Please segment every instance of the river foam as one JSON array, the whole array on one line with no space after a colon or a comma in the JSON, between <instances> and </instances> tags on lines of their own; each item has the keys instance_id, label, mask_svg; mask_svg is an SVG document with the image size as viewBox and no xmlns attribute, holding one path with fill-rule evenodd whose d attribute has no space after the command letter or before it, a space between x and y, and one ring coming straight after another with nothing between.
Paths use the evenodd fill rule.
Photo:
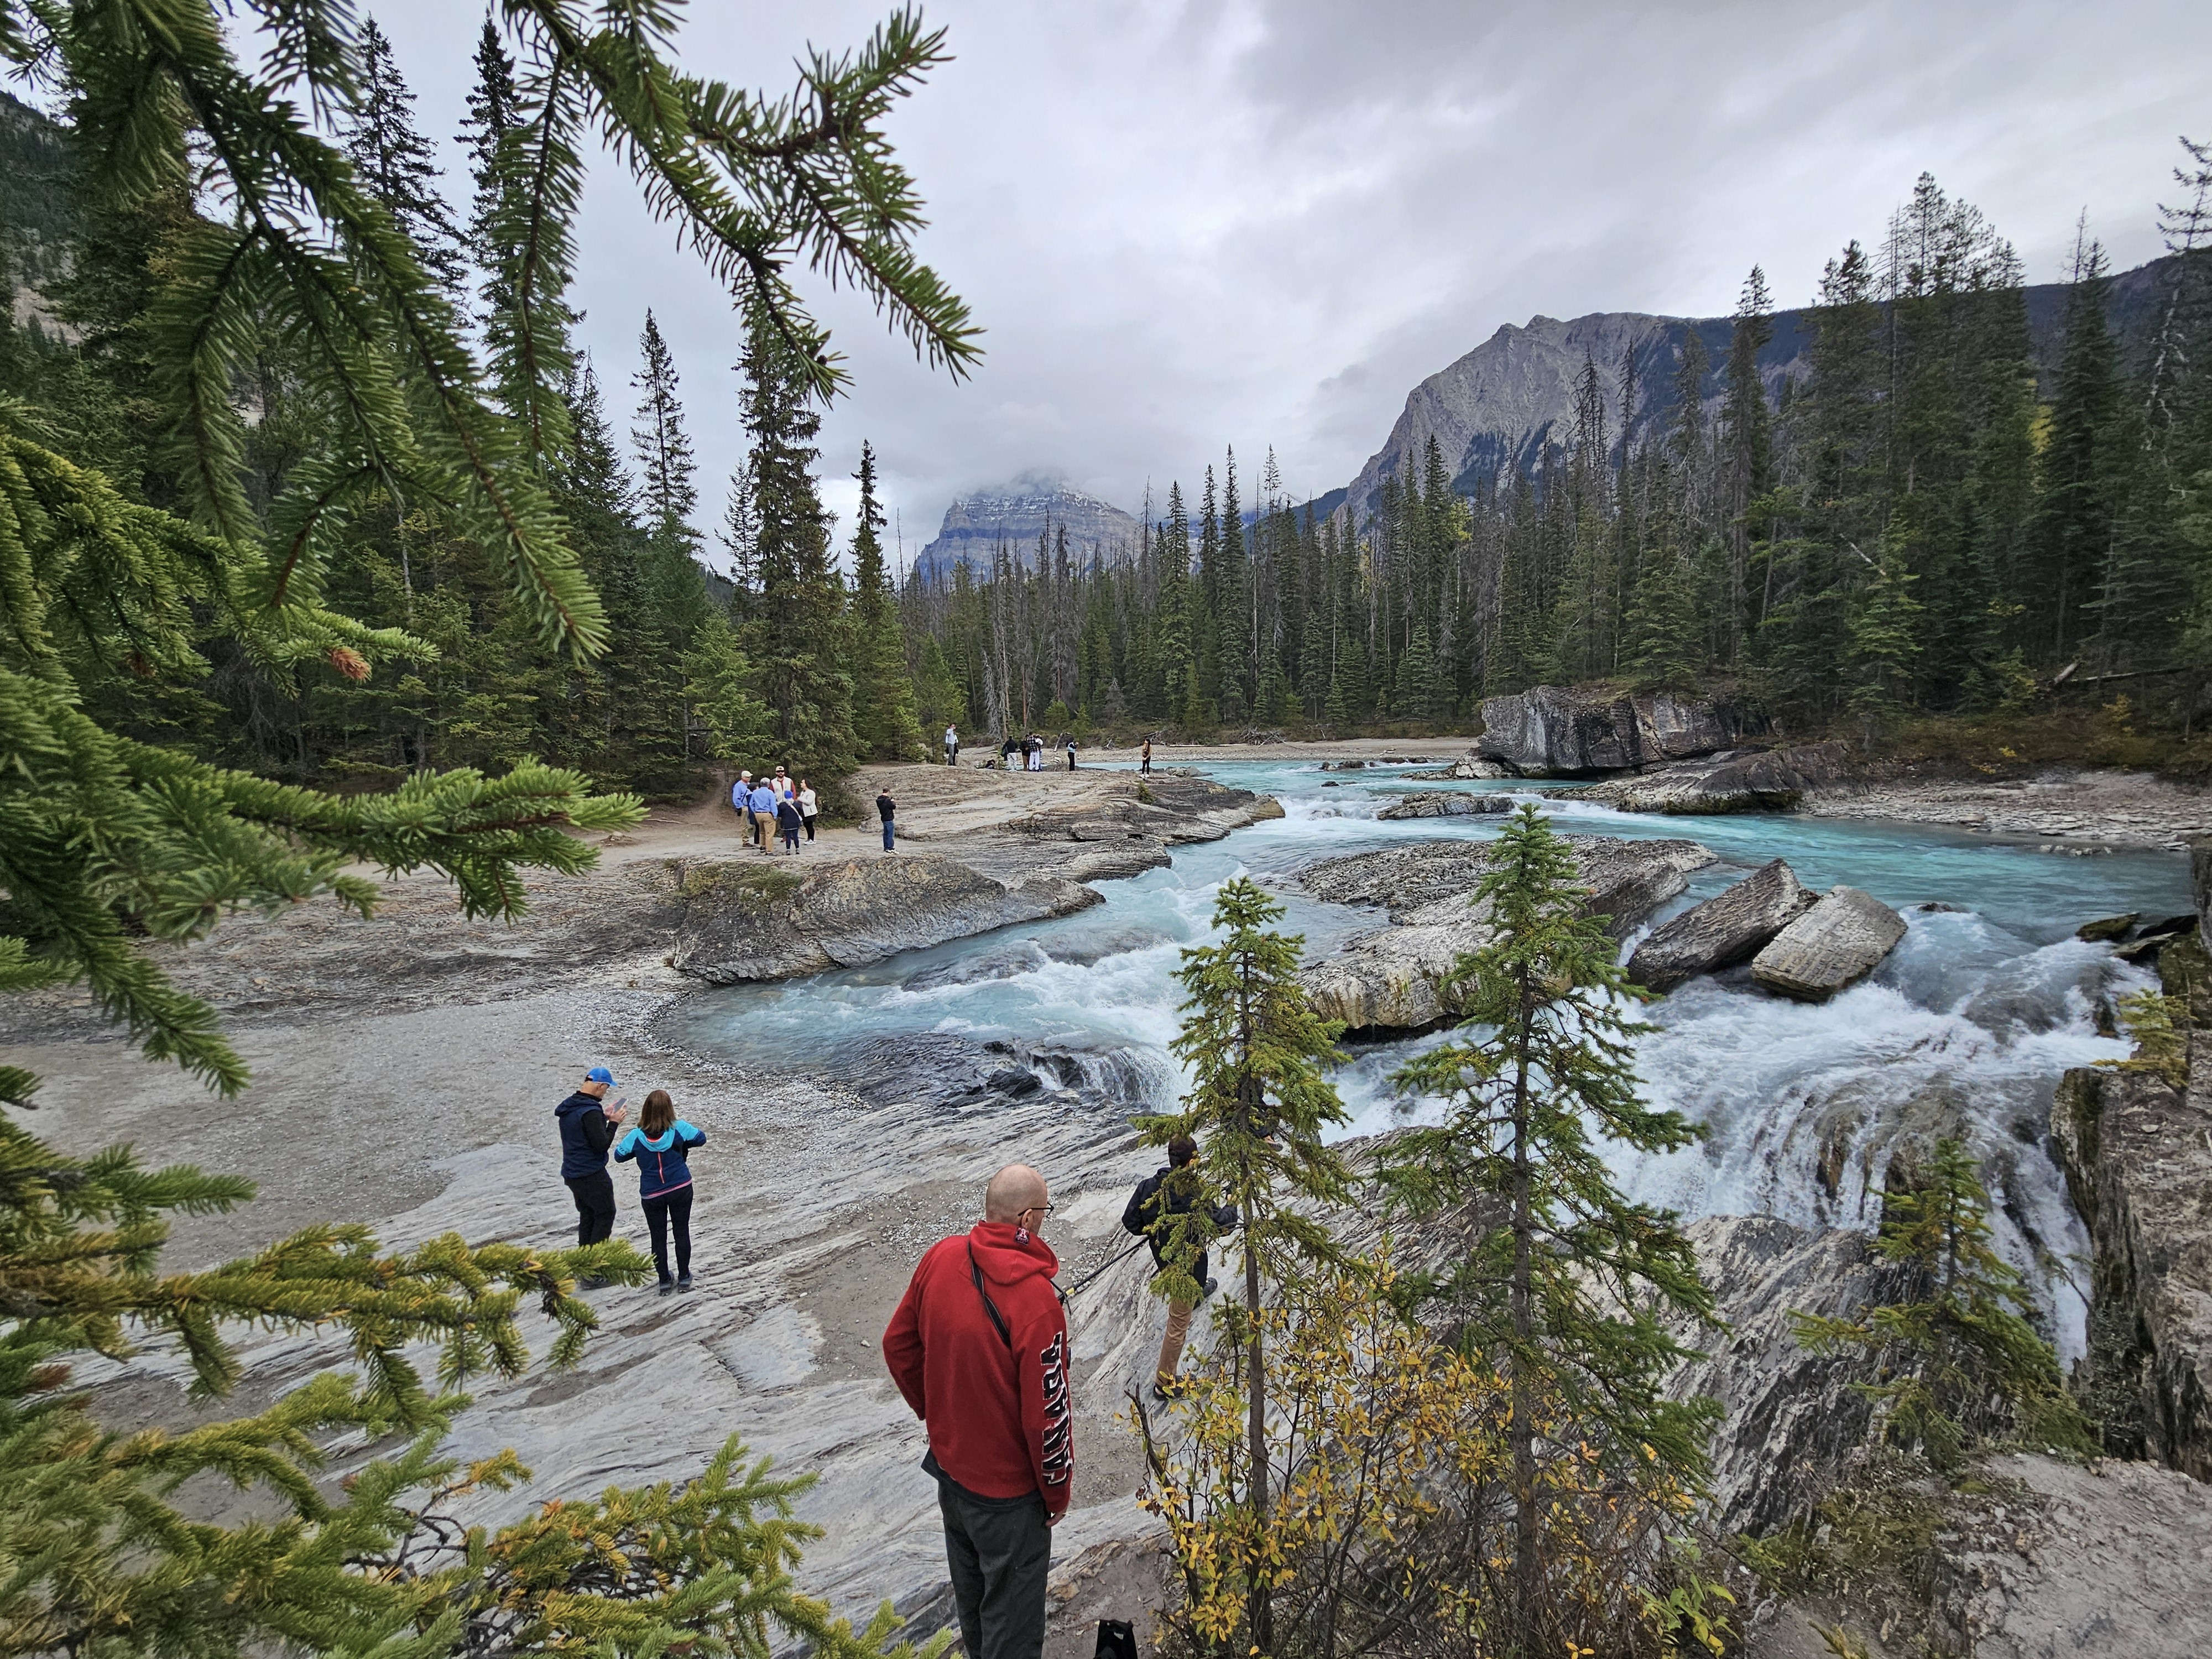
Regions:
<instances>
[{"instance_id":1,"label":"river foam","mask_svg":"<svg viewBox=\"0 0 2212 1659\"><path fill-rule=\"evenodd\" d=\"M1849 882L1906 911L1907 936L1873 978L1822 1006L1796 1005L1757 990L1743 970L1691 982L1641 1012L1656 1029L1636 1043L1637 1065L1650 1100L1680 1110L1707 1132L1698 1146L1662 1158L1617 1154L1616 1170L1634 1196L1692 1215L1763 1211L1805 1225L1874 1226L1890 1158L1917 1137L1961 1134L1984 1162L2001 1249L2032 1279L2063 1353L2080 1351L2083 1308L2075 1285L2088 1245L2048 1148L2049 1103L2062 1072L2125 1053L2094 1029L2098 1002L2147 979L2070 935L2081 921L2119 911L2180 912L2190 905L2185 860L2148 851L2075 861L1940 829L1770 815L1646 818L1569 800L1540 802L1569 833L1694 836L1723 860L1698 873L1676 909L1721 890L1768 858L1786 857L1810 887ZM702 992L682 1004L673 1036L766 1071L836 1070L855 1045L897 1032L939 1032L1051 1059L1116 1096L1169 1106L1183 1083L1167 1047L1176 1029L1180 951L1205 939L1214 890L1236 873L1270 883L1311 860L1421 840L1492 838L1495 817L1377 822L1372 814L1404 788L1460 787L1527 796L1526 785L1406 783L1395 768L1324 775L1310 764L1243 763L1203 769L1220 781L1276 794L1285 813L1217 842L1177 849L1171 866L1101 886L1107 902L1079 915L910 953L867 969L787 983ZM1400 1097L1389 1076L1433 1036L1359 1048L1336 1079L1356 1135L1435 1116L1442 1103ZM1288 921L1317 957L1384 919L1285 893Z\"/></svg>"}]
</instances>

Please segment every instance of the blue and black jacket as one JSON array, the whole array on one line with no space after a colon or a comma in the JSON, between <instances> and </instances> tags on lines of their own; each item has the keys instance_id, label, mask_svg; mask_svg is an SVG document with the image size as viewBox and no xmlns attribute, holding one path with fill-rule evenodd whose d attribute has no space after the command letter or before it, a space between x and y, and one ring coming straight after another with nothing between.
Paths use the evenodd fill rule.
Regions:
<instances>
[{"instance_id":1,"label":"blue and black jacket","mask_svg":"<svg viewBox=\"0 0 2212 1659\"><path fill-rule=\"evenodd\" d=\"M706 1143L705 1131L680 1118L659 1137L647 1137L641 1128L633 1127L623 1132L612 1147L616 1161L636 1161L639 1168L641 1200L661 1197L690 1186L693 1179L687 1161L690 1151Z\"/></svg>"}]
</instances>

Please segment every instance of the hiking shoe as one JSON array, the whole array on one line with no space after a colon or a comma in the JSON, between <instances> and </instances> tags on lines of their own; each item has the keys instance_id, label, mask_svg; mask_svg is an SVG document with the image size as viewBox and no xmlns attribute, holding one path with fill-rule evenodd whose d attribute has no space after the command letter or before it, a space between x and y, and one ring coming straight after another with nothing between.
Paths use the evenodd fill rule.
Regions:
<instances>
[{"instance_id":1,"label":"hiking shoe","mask_svg":"<svg viewBox=\"0 0 2212 1659\"><path fill-rule=\"evenodd\" d=\"M691 1276L687 1273L679 1277L676 1283L676 1289L683 1292L689 1293L695 1291L696 1286Z\"/></svg>"},{"instance_id":2,"label":"hiking shoe","mask_svg":"<svg viewBox=\"0 0 2212 1659\"><path fill-rule=\"evenodd\" d=\"M1218 1291L1219 1285L1218 1278L1210 1278L1206 1280L1202 1290L1201 1301L1210 1298Z\"/></svg>"},{"instance_id":3,"label":"hiking shoe","mask_svg":"<svg viewBox=\"0 0 2212 1659\"><path fill-rule=\"evenodd\" d=\"M600 1290L607 1287L611 1282L608 1279L595 1275L586 1275L577 1280L577 1289L581 1290Z\"/></svg>"},{"instance_id":4,"label":"hiking shoe","mask_svg":"<svg viewBox=\"0 0 2212 1659\"><path fill-rule=\"evenodd\" d=\"M1182 1391L1179 1380L1164 1382L1156 1380L1150 1391L1152 1400L1161 1403L1169 1403L1179 1397Z\"/></svg>"},{"instance_id":5,"label":"hiking shoe","mask_svg":"<svg viewBox=\"0 0 2212 1659\"><path fill-rule=\"evenodd\" d=\"M664 1278L659 1280L658 1285L658 1295L665 1296L674 1293L677 1288L676 1282L672 1279Z\"/></svg>"}]
</instances>

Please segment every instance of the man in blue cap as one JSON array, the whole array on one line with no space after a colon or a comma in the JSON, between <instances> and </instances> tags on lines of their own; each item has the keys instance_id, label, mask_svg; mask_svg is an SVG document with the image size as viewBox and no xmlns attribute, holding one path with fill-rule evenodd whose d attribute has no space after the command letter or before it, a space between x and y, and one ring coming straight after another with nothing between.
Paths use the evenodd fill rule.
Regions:
<instances>
[{"instance_id":1,"label":"man in blue cap","mask_svg":"<svg viewBox=\"0 0 2212 1659\"><path fill-rule=\"evenodd\" d=\"M594 1066L580 1088L555 1108L563 1152L562 1174L573 1195L578 1214L578 1243L584 1246L610 1237L616 1214L614 1191L607 1167L610 1146L626 1115L619 1105L607 1109L603 1101L615 1080L609 1067ZM599 1288L606 1281L594 1279L583 1281L588 1288Z\"/></svg>"}]
</instances>

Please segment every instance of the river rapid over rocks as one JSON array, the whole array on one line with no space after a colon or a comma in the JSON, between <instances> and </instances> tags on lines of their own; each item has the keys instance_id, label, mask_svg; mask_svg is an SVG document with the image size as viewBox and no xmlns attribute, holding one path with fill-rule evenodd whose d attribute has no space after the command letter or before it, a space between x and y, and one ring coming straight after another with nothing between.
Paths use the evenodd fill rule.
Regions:
<instances>
[{"instance_id":1,"label":"river rapid over rocks","mask_svg":"<svg viewBox=\"0 0 2212 1659\"><path fill-rule=\"evenodd\" d=\"M2125 1052L2098 1030L2100 1006L2150 977L2072 935L2081 921L2115 912L2181 913L2191 905L2185 858L2150 850L2069 857L2046 842L2011 843L1921 826L1766 815L1644 817L1582 804L1553 783L1540 805L1570 834L1697 840L1717 856L1623 941L1625 957L1655 927L1781 856L1815 892L1841 883L1865 890L1905 916L1906 936L1869 978L1821 1005L1795 1004L1757 988L1745 966L1689 981L1650 1006L1637 1057L1648 1094L1707 1128L1703 1144L1671 1156L1620 1156L1619 1171L1634 1194L1696 1216L1764 1212L1803 1226L1872 1229L1888 1158L1913 1138L1960 1133L1987 1164L2003 1249L2035 1283L2063 1355L2081 1352L2084 1316L2077 1263L2088 1247L2049 1146L2050 1102L2063 1071ZM1501 820L1489 812L1393 820L1381 816L1412 789L1399 766L1326 775L1317 763L1234 762L1200 769L1220 782L1276 796L1285 814L1210 845L1177 849L1171 866L1103 886L1106 902L1078 915L903 955L860 970L700 993L673 1004L658 1030L672 1044L743 1066L821 1071L871 1095L975 1091L968 1098L1046 1086L1126 1112L1170 1104L1183 1080L1166 1047L1176 1026L1177 953L1204 938L1214 888L1247 872L1279 894L1314 962L1385 924L1380 909L1319 901L1296 878L1319 860L1433 841L1492 839ZM1358 1045L1338 1080L1358 1136L1431 1117L1439 1103L1398 1097L1389 1074L1433 1035ZM1527 785L1472 781L1443 789L1525 798Z\"/></svg>"}]
</instances>

